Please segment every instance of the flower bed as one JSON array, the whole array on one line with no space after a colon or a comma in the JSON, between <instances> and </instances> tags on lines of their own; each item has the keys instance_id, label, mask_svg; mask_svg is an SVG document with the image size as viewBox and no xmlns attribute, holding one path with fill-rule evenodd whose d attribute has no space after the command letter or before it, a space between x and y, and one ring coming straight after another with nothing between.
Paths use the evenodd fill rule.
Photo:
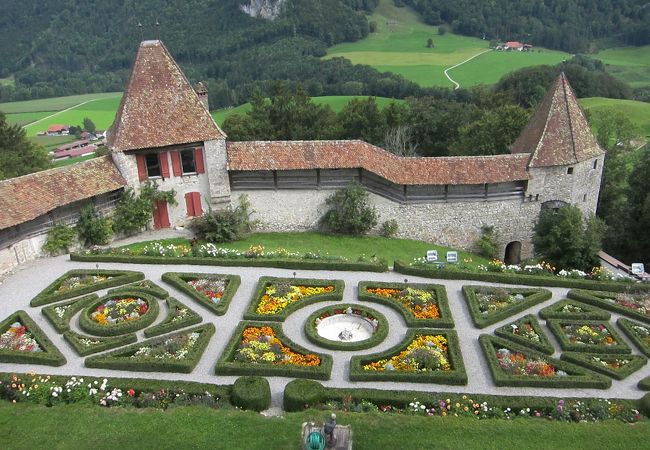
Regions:
<instances>
[{"instance_id":1,"label":"flower bed","mask_svg":"<svg viewBox=\"0 0 650 450\"><path fill-rule=\"evenodd\" d=\"M637 323L624 318L619 318L617 323L622 330L645 356L650 357L650 326Z\"/></svg>"},{"instance_id":2,"label":"flower bed","mask_svg":"<svg viewBox=\"0 0 650 450\"><path fill-rule=\"evenodd\" d=\"M467 384L467 378L459 345L457 334L451 330L410 329L407 333L405 338L399 345L381 353L361 356L352 356L350 364L350 381L387 381L410 382L462 385Z\"/></svg>"},{"instance_id":3,"label":"flower bed","mask_svg":"<svg viewBox=\"0 0 650 450\"><path fill-rule=\"evenodd\" d=\"M72 270L67 272L52 283L30 301L30 305L34 307L43 305L90 293L95 291L125 284L144 279L144 274L140 272L108 270Z\"/></svg>"},{"instance_id":4,"label":"flower bed","mask_svg":"<svg viewBox=\"0 0 650 450\"><path fill-rule=\"evenodd\" d=\"M26 312L21 310L11 315L0 323L0 362L12 363L41 364L53 366L60 366L66 363L66 359L30 317Z\"/></svg>"},{"instance_id":5,"label":"flower bed","mask_svg":"<svg viewBox=\"0 0 650 450\"><path fill-rule=\"evenodd\" d=\"M62 333L70 329L70 322L73 316L91 302L98 299L97 294L89 294L89 295L82 297L73 300L44 307L41 311L56 330L57 332Z\"/></svg>"},{"instance_id":6,"label":"flower bed","mask_svg":"<svg viewBox=\"0 0 650 450\"><path fill-rule=\"evenodd\" d=\"M582 290L572 290L566 295L570 298L625 315L650 324L650 293L645 292L633 294L625 292L583 291Z\"/></svg>"},{"instance_id":7,"label":"flower bed","mask_svg":"<svg viewBox=\"0 0 650 450\"><path fill-rule=\"evenodd\" d=\"M618 354L631 353L631 349L626 345L624 341L613 328L612 325L602 321L590 321L548 320L547 324L552 332L558 340L562 349L566 351Z\"/></svg>"},{"instance_id":8,"label":"flower bed","mask_svg":"<svg viewBox=\"0 0 650 450\"><path fill-rule=\"evenodd\" d=\"M227 311L230 303L240 285L241 281L240 277L236 275L210 274L200 273L185 273L167 272L162 275L162 279L217 315L224 315Z\"/></svg>"},{"instance_id":9,"label":"flower bed","mask_svg":"<svg viewBox=\"0 0 650 450\"><path fill-rule=\"evenodd\" d=\"M248 308L244 315L244 319L255 320L284 321L289 314L307 305L323 301L340 301L343 295L344 285L343 281L337 280L301 279L261 277Z\"/></svg>"},{"instance_id":10,"label":"flower bed","mask_svg":"<svg viewBox=\"0 0 650 450\"><path fill-rule=\"evenodd\" d=\"M118 293L109 294L86 306L80 315L79 325L82 330L90 334L98 336L114 336L133 332L149 326L157 317L159 310L158 301L152 296L139 292L122 291Z\"/></svg>"},{"instance_id":11,"label":"flower bed","mask_svg":"<svg viewBox=\"0 0 650 450\"><path fill-rule=\"evenodd\" d=\"M144 332L145 337L154 337L189 326L201 323L202 317L194 311L179 301L169 296L166 300L168 313L167 317L163 321L156 325L145 329Z\"/></svg>"},{"instance_id":12,"label":"flower bed","mask_svg":"<svg viewBox=\"0 0 650 450\"><path fill-rule=\"evenodd\" d=\"M290 341L282 332L280 324L261 322L244 322L240 323L218 361L215 370L217 375L245 375L278 376L327 380L330 376L332 364L331 356L313 353Z\"/></svg>"},{"instance_id":13,"label":"flower bed","mask_svg":"<svg viewBox=\"0 0 650 450\"><path fill-rule=\"evenodd\" d=\"M509 339L519 344L536 350L548 355L552 355L555 350L545 334L536 318L532 315L527 315L514 322L496 329L494 333L498 336L504 338Z\"/></svg>"},{"instance_id":14,"label":"flower bed","mask_svg":"<svg viewBox=\"0 0 650 450\"><path fill-rule=\"evenodd\" d=\"M483 286L467 285L462 288L465 299L466 299L473 322L478 328L482 328L500 321L525 310L536 304L546 301L552 297L551 292L545 289L505 288L500 288Z\"/></svg>"},{"instance_id":15,"label":"flower bed","mask_svg":"<svg viewBox=\"0 0 650 450\"><path fill-rule=\"evenodd\" d=\"M647 359L639 355L608 355L597 353L565 352L560 356L562 360L568 361L586 368L593 371L603 374L618 380L622 380L641 368L647 363Z\"/></svg>"},{"instance_id":16,"label":"flower bed","mask_svg":"<svg viewBox=\"0 0 650 450\"><path fill-rule=\"evenodd\" d=\"M90 357L85 360L86 367L148 372L152 371L190 373L198 362L215 331L214 324L207 324L201 326L175 333L150 339L104 354Z\"/></svg>"},{"instance_id":17,"label":"flower bed","mask_svg":"<svg viewBox=\"0 0 650 450\"><path fill-rule=\"evenodd\" d=\"M84 356L116 348L128 344L136 342L137 340L135 333L131 333L119 336L102 337L88 336L77 333L71 330L68 330L63 333L64 338L80 356Z\"/></svg>"},{"instance_id":18,"label":"flower bed","mask_svg":"<svg viewBox=\"0 0 650 450\"><path fill-rule=\"evenodd\" d=\"M448 302L445 286L433 284L399 283L369 282L361 281L358 286L358 300L377 302L389 306L401 314L409 327L422 327L453 328L454 324Z\"/></svg>"},{"instance_id":19,"label":"flower bed","mask_svg":"<svg viewBox=\"0 0 650 450\"><path fill-rule=\"evenodd\" d=\"M143 292L161 299L168 298L169 294L166 290L149 280L146 279L141 281L125 285L108 291L109 295L110 293L121 292L127 290L132 292L137 291Z\"/></svg>"},{"instance_id":20,"label":"flower bed","mask_svg":"<svg viewBox=\"0 0 650 450\"><path fill-rule=\"evenodd\" d=\"M380 343L386 338L389 328L388 322L383 314L371 309L360 305L346 304L331 306L319 309L310 315L305 322L305 333L307 337L311 342L324 348L335 350L359 350L373 347ZM371 337L365 340L353 342L343 341L333 341L320 336L317 328L320 321L328 317L340 314L352 314L360 317L367 321L374 326L374 331Z\"/></svg>"},{"instance_id":21,"label":"flower bed","mask_svg":"<svg viewBox=\"0 0 650 450\"><path fill-rule=\"evenodd\" d=\"M539 316L544 319L566 319L589 320L609 320L611 316L609 312L587 304L572 300L564 299L539 311Z\"/></svg>"},{"instance_id":22,"label":"flower bed","mask_svg":"<svg viewBox=\"0 0 650 450\"><path fill-rule=\"evenodd\" d=\"M551 358L546 355L518 345L507 340L484 334L479 337L480 342L494 381L497 386L570 388L589 388L606 389L611 386L611 380L602 376L594 374L570 363Z\"/></svg>"}]
</instances>

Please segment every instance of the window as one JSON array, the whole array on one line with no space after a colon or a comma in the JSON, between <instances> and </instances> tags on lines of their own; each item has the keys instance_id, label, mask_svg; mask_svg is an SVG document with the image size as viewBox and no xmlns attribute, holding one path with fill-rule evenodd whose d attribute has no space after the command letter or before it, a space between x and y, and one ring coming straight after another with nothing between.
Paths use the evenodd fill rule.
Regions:
<instances>
[{"instance_id":1,"label":"window","mask_svg":"<svg viewBox=\"0 0 650 450\"><path fill-rule=\"evenodd\" d=\"M570 174L574 174L573 173L574 168L573 167L569 167L567 170L567 174L572 175Z\"/></svg>"},{"instance_id":2,"label":"window","mask_svg":"<svg viewBox=\"0 0 650 450\"><path fill-rule=\"evenodd\" d=\"M183 150L180 152L181 156L182 172L183 174L190 173L196 173L195 153L194 150Z\"/></svg>"},{"instance_id":3,"label":"window","mask_svg":"<svg viewBox=\"0 0 650 450\"><path fill-rule=\"evenodd\" d=\"M596 159L595 161L594 159L593 168L593 169L597 169L598 165L598 159Z\"/></svg>"},{"instance_id":4,"label":"window","mask_svg":"<svg viewBox=\"0 0 650 450\"><path fill-rule=\"evenodd\" d=\"M149 154L145 155L145 159L146 169L148 177L161 177L161 172L160 163L158 154Z\"/></svg>"}]
</instances>

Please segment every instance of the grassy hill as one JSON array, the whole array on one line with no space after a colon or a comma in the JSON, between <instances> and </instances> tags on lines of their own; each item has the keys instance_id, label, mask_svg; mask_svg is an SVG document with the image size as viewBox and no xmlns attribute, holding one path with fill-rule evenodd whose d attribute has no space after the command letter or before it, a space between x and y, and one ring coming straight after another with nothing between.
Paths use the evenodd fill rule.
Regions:
<instances>
[{"instance_id":1,"label":"grassy hill","mask_svg":"<svg viewBox=\"0 0 650 450\"><path fill-rule=\"evenodd\" d=\"M645 46L641 47L620 47L603 50L595 54L587 56L600 60L606 64L608 72L620 79L628 83L633 87L641 87L650 85L650 46Z\"/></svg>"},{"instance_id":2,"label":"grassy hill","mask_svg":"<svg viewBox=\"0 0 650 450\"><path fill-rule=\"evenodd\" d=\"M650 103L628 100L612 99L599 97L579 99L579 101L582 107L591 112L600 111L610 109L622 112L625 116L629 118L631 122L638 126L642 134L647 137L650 137Z\"/></svg>"}]
</instances>

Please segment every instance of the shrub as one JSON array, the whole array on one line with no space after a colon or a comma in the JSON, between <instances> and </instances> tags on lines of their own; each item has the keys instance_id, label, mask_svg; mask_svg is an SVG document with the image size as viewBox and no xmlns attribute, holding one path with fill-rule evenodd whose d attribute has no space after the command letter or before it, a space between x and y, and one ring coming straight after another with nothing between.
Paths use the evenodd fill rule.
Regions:
<instances>
[{"instance_id":1,"label":"shrub","mask_svg":"<svg viewBox=\"0 0 650 450\"><path fill-rule=\"evenodd\" d=\"M123 233L127 235L133 235L138 233L150 223L153 214L155 201L161 200L173 205L177 204L174 190L168 191L159 191L157 185L151 181L147 181L141 188L140 195L136 196L134 192L131 188L126 189L122 195L115 210L114 217L113 229L117 232Z\"/></svg>"},{"instance_id":2,"label":"shrub","mask_svg":"<svg viewBox=\"0 0 650 450\"><path fill-rule=\"evenodd\" d=\"M368 205L368 201L369 195L363 186L353 183L342 189L335 191L330 197L326 199L326 203L330 208L321 219L321 224L323 228L337 233L355 235L365 234L375 226L377 225L377 213L374 207Z\"/></svg>"},{"instance_id":3,"label":"shrub","mask_svg":"<svg viewBox=\"0 0 650 450\"><path fill-rule=\"evenodd\" d=\"M498 245L495 240L494 229L492 226L483 226L481 236L476 243L476 247L478 248L478 253L482 256L489 259L494 259L498 257L499 251Z\"/></svg>"},{"instance_id":4,"label":"shrub","mask_svg":"<svg viewBox=\"0 0 650 450\"><path fill-rule=\"evenodd\" d=\"M109 243L113 235L112 222L110 219L101 217L98 213L94 205L91 204L80 210L80 217L76 226L76 230L80 238L86 246L95 245L104 245Z\"/></svg>"},{"instance_id":5,"label":"shrub","mask_svg":"<svg viewBox=\"0 0 650 450\"><path fill-rule=\"evenodd\" d=\"M229 207L225 209L217 211L210 210L202 216L192 220L189 227L201 238L209 242L218 243L229 242L241 239L253 229L255 222L251 220L251 216L254 211L250 211L250 203L246 195L239 196L239 206L233 209Z\"/></svg>"},{"instance_id":6,"label":"shrub","mask_svg":"<svg viewBox=\"0 0 650 450\"><path fill-rule=\"evenodd\" d=\"M285 387L283 404L285 411L290 412L302 411L303 410L316 405L322 401L325 391L322 385L317 381L302 379L296 379L288 383Z\"/></svg>"},{"instance_id":7,"label":"shrub","mask_svg":"<svg viewBox=\"0 0 650 450\"><path fill-rule=\"evenodd\" d=\"M48 231L46 243L42 247L44 251L51 255L55 255L62 251L65 253L69 253L69 248L72 244L77 233L74 228L62 223L56 225Z\"/></svg>"},{"instance_id":8,"label":"shrub","mask_svg":"<svg viewBox=\"0 0 650 450\"><path fill-rule=\"evenodd\" d=\"M391 219L382 223L381 231L381 235L388 238L393 237L395 236L398 231L399 227L398 223L395 219Z\"/></svg>"},{"instance_id":9,"label":"shrub","mask_svg":"<svg viewBox=\"0 0 650 450\"><path fill-rule=\"evenodd\" d=\"M271 395L269 382L266 378L255 376L244 376L238 378L233 385L231 393L231 400L234 406L240 407L246 410L251 410L259 412L268 408L271 403Z\"/></svg>"}]
</instances>

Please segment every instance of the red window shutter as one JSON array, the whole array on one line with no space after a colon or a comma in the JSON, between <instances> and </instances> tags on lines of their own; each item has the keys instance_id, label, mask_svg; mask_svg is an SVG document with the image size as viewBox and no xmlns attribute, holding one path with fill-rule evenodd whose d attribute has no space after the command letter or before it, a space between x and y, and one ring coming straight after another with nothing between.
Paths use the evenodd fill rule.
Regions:
<instances>
[{"instance_id":1,"label":"red window shutter","mask_svg":"<svg viewBox=\"0 0 650 450\"><path fill-rule=\"evenodd\" d=\"M161 176L164 178L169 178L170 176L168 158L168 152L163 152L158 154L160 164L161 172Z\"/></svg>"},{"instance_id":2,"label":"red window shutter","mask_svg":"<svg viewBox=\"0 0 650 450\"><path fill-rule=\"evenodd\" d=\"M205 169L203 152L203 148L199 147L200 148L195 148L195 167L197 174L201 174L205 173Z\"/></svg>"},{"instance_id":3,"label":"red window shutter","mask_svg":"<svg viewBox=\"0 0 650 450\"><path fill-rule=\"evenodd\" d=\"M145 157L144 155L140 154L136 155L136 160L137 164L139 181L144 181L148 178L147 173Z\"/></svg>"},{"instance_id":4,"label":"red window shutter","mask_svg":"<svg viewBox=\"0 0 650 450\"><path fill-rule=\"evenodd\" d=\"M182 175L181 161L180 154L179 152L175 151L171 153L172 167L173 171L173 175L177 177Z\"/></svg>"},{"instance_id":5,"label":"red window shutter","mask_svg":"<svg viewBox=\"0 0 650 450\"><path fill-rule=\"evenodd\" d=\"M192 200L195 216L202 216L203 212L201 202L201 195L199 192L195 192L193 193L192 194Z\"/></svg>"},{"instance_id":6,"label":"red window shutter","mask_svg":"<svg viewBox=\"0 0 650 450\"><path fill-rule=\"evenodd\" d=\"M188 217L192 217L196 216L193 198L193 193L186 193L185 196L186 207L187 211L187 215Z\"/></svg>"}]
</instances>

